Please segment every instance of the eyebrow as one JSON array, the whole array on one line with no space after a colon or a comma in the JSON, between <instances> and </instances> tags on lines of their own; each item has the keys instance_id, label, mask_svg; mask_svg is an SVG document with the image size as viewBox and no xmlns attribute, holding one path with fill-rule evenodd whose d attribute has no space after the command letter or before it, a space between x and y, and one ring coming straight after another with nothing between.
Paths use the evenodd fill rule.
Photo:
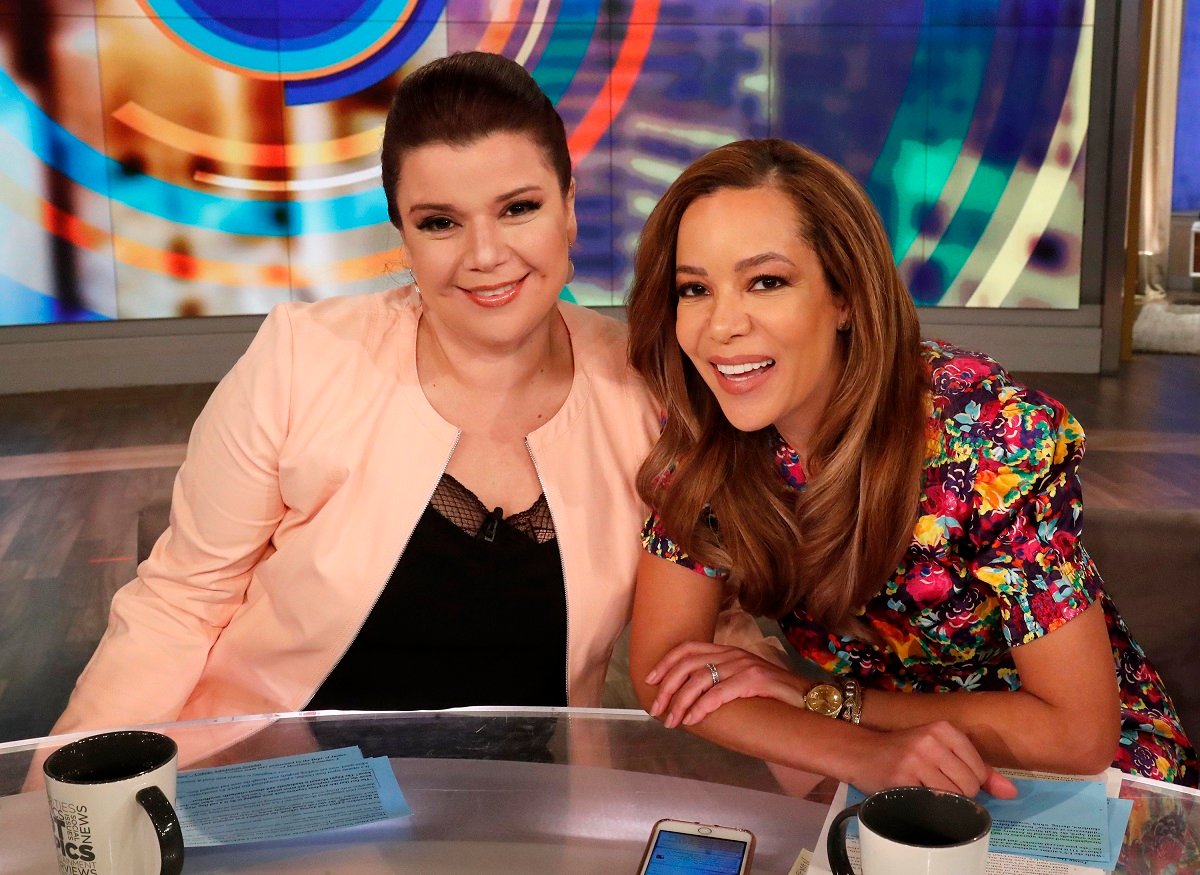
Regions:
<instances>
[{"instance_id":1,"label":"eyebrow","mask_svg":"<svg viewBox=\"0 0 1200 875\"><path fill-rule=\"evenodd\" d=\"M408 210L409 214L421 211L444 212L453 212L455 208L452 204L427 202L422 202L411 205ZM497 203L502 202L526 193L542 191L542 187L536 184L527 184L498 195L493 201Z\"/></svg>"},{"instance_id":2,"label":"eyebrow","mask_svg":"<svg viewBox=\"0 0 1200 875\"><path fill-rule=\"evenodd\" d=\"M770 251L740 260L734 266L735 273L773 261L781 261L791 266L795 266L791 259L779 253ZM676 273L684 273L707 277L707 273L703 268L689 265L676 265Z\"/></svg>"}]
</instances>

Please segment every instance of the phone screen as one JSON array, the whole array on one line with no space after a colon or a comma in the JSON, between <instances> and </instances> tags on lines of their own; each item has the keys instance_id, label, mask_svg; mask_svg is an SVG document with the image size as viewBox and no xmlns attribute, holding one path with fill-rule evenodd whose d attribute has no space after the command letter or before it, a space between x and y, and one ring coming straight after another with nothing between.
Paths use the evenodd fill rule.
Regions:
<instances>
[{"instance_id":1,"label":"phone screen","mask_svg":"<svg viewBox=\"0 0 1200 875\"><path fill-rule=\"evenodd\" d=\"M747 847L746 842L709 836L687 834L663 830L659 832L645 871L646 875L738 875Z\"/></svg>"}]
</instances>

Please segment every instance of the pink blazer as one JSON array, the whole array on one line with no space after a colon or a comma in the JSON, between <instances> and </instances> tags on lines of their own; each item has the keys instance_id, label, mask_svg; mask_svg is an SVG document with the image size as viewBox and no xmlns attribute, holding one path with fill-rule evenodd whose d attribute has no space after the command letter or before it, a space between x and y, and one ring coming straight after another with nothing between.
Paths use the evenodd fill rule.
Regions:
<instances>
[{"instance_id":1,"label":"pink blazer","mask_svg":"<svg viewBox=\"0 0 1200 875\"><path fill-rule=\"evenodd\" d=\"M414 352L420 297L403 288L389 293L280 305L270 314L245 354L221 382L194 427L174 488L170 527L112 603L109 626L54 729L54 733L209 717L297 710L304 706L351 642L383 589L453 452L459 432L430 407L418 382ZM527 438L557 530L564 569L568 616L568 699L572 706L598 706L612 645L628 618L645 509L632 486L636 470L657 435L657 406L626 364L624 327L615 320L564 302L559 307L571 337L576 372L567 399L557 414ZM403 683L403 666L380 666L380 683Z\"/></svg>"}]
</instances>

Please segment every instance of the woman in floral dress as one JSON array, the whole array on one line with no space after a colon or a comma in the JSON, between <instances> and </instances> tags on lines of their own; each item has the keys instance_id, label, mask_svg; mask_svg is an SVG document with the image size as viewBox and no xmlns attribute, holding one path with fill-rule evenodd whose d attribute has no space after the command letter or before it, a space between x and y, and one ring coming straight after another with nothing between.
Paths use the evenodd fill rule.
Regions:
<instances>
[{"instance_id":1,"label":"woman in floral dress","mask_svg":"<svg viewBox=\"0 0 1200 875\"><path fill-rule=\"evenodd\" d=\"M1159 676L1129 633L1082 544L1082 507L1078 468L1084 449L1083 430L1060 403L1015 381L993 359L939 342L920 342L915 308L895 268L881 221L860 187L840 167L805 149L777 139L731 143L698 160L672 185L652 214L641 239L629 305L631 359L665 405L664 434L641 470L639 488L650 505L635 604L630 670L640 699L653 715L734 748L871 789L910 783L1007 796L1015 791L995 766L1093 774L1111 763L1124 771L1195 786L1197 760ZM710 643L716 614L736 598L750 611L776 616L798 653L830 675L817 684L733 647Z\"/></svg>"}]
</instances>

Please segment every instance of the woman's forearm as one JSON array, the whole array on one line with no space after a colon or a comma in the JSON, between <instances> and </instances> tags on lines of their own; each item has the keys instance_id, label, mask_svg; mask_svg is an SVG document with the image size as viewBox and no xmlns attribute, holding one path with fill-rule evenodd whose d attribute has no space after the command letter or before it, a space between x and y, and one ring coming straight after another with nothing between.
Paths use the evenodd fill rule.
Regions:
<instances>
[{"instance_id":1,"label":"woman's forearm","mask_svg":"<svg viewBox=\"0 0 1200 875\"><path fill-rule=\"evenodd\" d=\"M1093 775L1109 765L1117 749L1119 733L1119 710L1100 707L1052 704L1026 691L915 693L868 690L863 699L862 724L883 731L908 729L942 719L948 721L965 733L988 762L997 766Z\"/></svg>"},{"instance_id":2,"label":"woman's forearm","mask_svg":"<svg viewBox=\"0 0 1200 875\"><path fill-rule=\"evenodd\" d=\"M861 749L877 740L880 734L868 728L830 719L773 699L749 698L730 701L695 725L680 727L707 740L741 753L799 770L825 775L856 784L862 778L854 766L862 761Z\"/></svg>"},{"instance_id":3,"label":"woman's forearm","mask_svg":"<svg viewBox=\"0 0 1200 875\"><path fill-rule=\"evenodd\" d=\"M832 725L829 719L795 707L775 698L755 697L733 699L694 725L680 727L700 737L741 753L800 770L849 780L853 741L857 737L866 737L877 734L862 727ZM648 654L635 645L631 650L631 680L638 699L644 709L652 713L660 691L659 683L647 683L646 677L658 661L659 653ZM656 715L660 720L668 717L661 710ZM676 725L676 720L667 719L668 727Z\"/></svg>"}]
</instances>

